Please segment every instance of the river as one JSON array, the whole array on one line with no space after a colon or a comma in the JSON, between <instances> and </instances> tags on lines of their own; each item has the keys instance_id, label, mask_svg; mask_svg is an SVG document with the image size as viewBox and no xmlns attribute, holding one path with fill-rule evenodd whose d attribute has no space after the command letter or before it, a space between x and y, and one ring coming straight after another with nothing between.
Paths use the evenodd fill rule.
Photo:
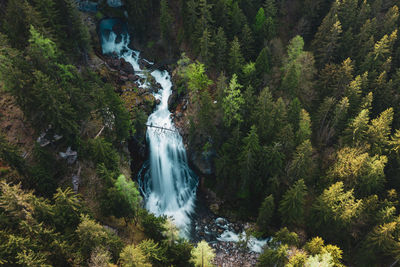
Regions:
<instances>
[{"instance_id":1,"label":"river","mask_svg":"<svg viewBox=\"0 0 400 267\"><path fill-rule=\"evenodd\" d=\"M189 168L184 144L171 118L171 113L168 109L168 99L172 92L172 83L168 71L154 70L150 74L161 86L161 90L154 94L155 98L160 100L154 111L148 118L147 125L156 127L147 127L147 141L149 149L149 159L144 164L138 175L140 189L144 197L146 209L157 215L165 215L171 218L181 231L181 235L198 241L204 239L221 251L225 249L225 254L231 254L230 250L222 246L227 243L235 243L246 238L242 227L228 222L225 218L218 218L210 212L206 212L199 216L195 214L196 193L198 184L198 179L194 172ZM100 22L100 35L103 54L114 54L128 62L133 66L135 73L144 78L144 82L139 82L138 86L144 88L150 87L150 83L146 81L146 70L141 69L139 62L140 53L129 48L130 37L124 24L119 25L123 33L118 35L112 31L114 25L121 22L115 19L105 19ZM258 240L253 237L248 237L248 248L251 253L260 253L267 240Z\"/></svg>"}]
</instances>

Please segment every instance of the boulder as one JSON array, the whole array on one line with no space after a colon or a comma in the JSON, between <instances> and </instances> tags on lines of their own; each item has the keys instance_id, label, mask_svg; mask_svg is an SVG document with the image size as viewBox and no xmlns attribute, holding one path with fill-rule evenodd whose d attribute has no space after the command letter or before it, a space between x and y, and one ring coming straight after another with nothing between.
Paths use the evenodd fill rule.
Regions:
<instances>
[{"instance_id":1,"label":"boulder","mask_svg":"<svg viewBox=\"0 0 400 267\"><path fill-rule=\"evenodd\" d=\"M118 58L110 57L106 59L106 61L108 65L112 68L117 69L119 69L121 64L120 60Z\"/></svg>"},{"instance_id":2,"label":"boulder","mask_svg":"<svg viewBox=\"0 0 400 267\"><path fill-rule=\"evenodd\" d=\"M129 80L133 82L135 82L141 78L137 75L131 74L129 74L128 77Z\"/></svg>"},{"instance_id":3,"label":"boulder","mask_svg":"<svg viewBox=\"0 0 400 267\"><path fill-rule=\"evenodd\" d=\"M135 72L132 66L129 62L126 62L122 57L120 60L120 69L125 72L129 74L134 74Z\"/></svg>"},{"instance_id":4,"label":"boulder","mask_svg":"<svg viewBox=\"0 0 400 267\"><path fill-rule=\"evenodd\" d=\"M168 109L170 110L174 110L176 108L178 99L178 95L177 95L176 91L173 91L171 95L169 96L168 103Z\"/></svg>"}]
</instances>

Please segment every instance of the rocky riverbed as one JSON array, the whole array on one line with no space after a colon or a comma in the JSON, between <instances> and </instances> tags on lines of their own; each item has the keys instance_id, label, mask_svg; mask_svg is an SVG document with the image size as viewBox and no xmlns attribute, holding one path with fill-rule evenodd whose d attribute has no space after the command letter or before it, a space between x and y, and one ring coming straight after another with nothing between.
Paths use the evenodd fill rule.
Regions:
<instances>
[{"instance_id":1,"label":"rocky riverbed","mask_svg":"<svg viewBox=\"0 0 400 267\"><path fill-rule=\"evenodd\" d=\"M252 227L251 223L239 222L230 222L226 219L218 216L208 208L208 200L206 200L204 194L200 192L198 195L198 201L197 206L193 220L192 239L196 242L203 240L207 241L214 249L216 253L215 261L214 262L216 266L228 267L243 266L255 266L263 247L267 242L267 240L258 240L245 232L249 232Z\"/></svg>"}]
</instances>

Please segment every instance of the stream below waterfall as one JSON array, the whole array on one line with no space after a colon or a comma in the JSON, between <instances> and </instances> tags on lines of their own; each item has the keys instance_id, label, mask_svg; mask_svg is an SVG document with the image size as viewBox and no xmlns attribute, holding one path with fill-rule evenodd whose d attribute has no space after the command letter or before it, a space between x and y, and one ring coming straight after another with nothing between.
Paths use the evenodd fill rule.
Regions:
<instances>
[{"instance_id":1,"label":"stream below waterfall","mask_svg":"<svg viewBox=\"0 0 400 267\"><path fill-rule=\"evenodd\" d=\"M149 159L144 164L138 175L139 186L144 198L146 209L157 215L165 215L171 218L180 230L182 235L197 241L204 239L218 250L217 243L235 243L246 237L242 227L229 223L226 219L218 218L210 212L195 212L196 204L196 194L198 183L198 179L195 173L189 168L182 138L176 129L171 118L171 113L168 109L168 99L172 92L172 84L170 75L167 71L155 70L150 73L156 82L160 84L162 89L153 94L156 99L160 100L153 112L148 118L147 125L156 126L147 128L147 141L149 149ZM142 82L138 81L138 86L142 88L149 88L150 84L147 80L146 70L141 69L139 62L140 56L139 52L133 50L128 47L130 40L126 25L118 19L105 19L100 22L99 29L103 54L113 54L131 64L136 74L143 78ZM267 240L260 240L250 237L247 245L251 253L260 253ZM115 33L112 28L119 22L120 33ZM161 127L170 130L165 130L155 127ZM224 251L229 255L229 251Z\"/></svg>"}]
</instances>

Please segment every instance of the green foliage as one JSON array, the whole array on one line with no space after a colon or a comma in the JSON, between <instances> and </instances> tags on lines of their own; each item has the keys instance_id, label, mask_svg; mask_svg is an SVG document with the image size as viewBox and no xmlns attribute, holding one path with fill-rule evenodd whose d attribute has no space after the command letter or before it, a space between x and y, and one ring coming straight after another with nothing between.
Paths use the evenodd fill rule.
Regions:
<instances>
[{"instance_id":1,"label":"green foliage","mask_svg":"<svg viewBox=\"0 0 400 267\"><path fill-rule=\"evenodd\" d=\"M99 137L99 138L92 139L88 140L86 148L84 152L88 158L92 159L95 164L104 164L105 167L110 170L117 170L118 168L120 159L118 154L114 148L113 148L111 143L107 142L104 138Z\"/></svg>"},{"instance_id":2,"label":"green foliage","mask_svg":"<svg viewBox=\"0 0 400 267\"><path fill-rule=\"evenodd\" d=\"M4 16L2 20L2 28L4 32L8 37L12 46L16 48L21 49L28 45L28 40L30 35L29 32L31 26L39 28L43 28L43 25L39 15L29 2L25 0L18 0L14 1L10 1L7 5Z\"/></svg>"},{"instance_id":3,"label":"green foliage","mask_svg":"<svg viewBox=\"0 0 400 267\"><path fill-rule=\"evenodd\" d=\"M298 126L298 130L296 134L297 136L297 144L300 144L307 140L311 138L311 122L309 114L306 110L302 109L300 113L300 118Z\"/></svg>"},{"instance_id":4,"label":"green foliage","mask_svg":"<svg viewBox=\"0 0 400 267\"><path fill-rule=\"evenodd\" d=\"M73 231L77 227L80 222L80 215L82 211L82 206L80 197L73 192L69 187L64 190L57 188L57 192L53 195L54 201L54 210L55 224L58 231L63 232L69 232Z\"/></svg>"},{"instance_id":5,"label":"green foliage","mask_svg":"<svg viewBox=\"0 0 400 267\"><path fill-rule=\"evenodd\" d=\"M260 267L265 267L274 266L281 267L285 266L286 262L287 262L288 250L288 246L286 245L281 245L276 249L272 249L268 248L263 251L258 260L257 266Z\"/></svg>"},{"instance_id":6,"label":"green foliage","mask_svg":"<svg viewBox=\"0 0 400 267\"><path fill-rule=\"evenodd\" d=\"M212 262L215 256L215 253L213 249L209 246L207 242L203 240L204 241L199 242L196 247L192 250L192 257L191 261L193 262L195 266L204 267L209 267L213 266Z\"/></svg>"},{"instance_id":7,"label":"green foliage","mask_svg":"<svg viewBox=\"0 0 400 267\"><path fill-rule=\"evenodd\" d=\"M215 44L214 49L215 52L214 57L214 63L217 69L221 71L225 68L227 62L226 58L227 52L227 40L225 34L225 33L222 27L219 27L215 35L214 40Z\"/></svg>"},{"instance_id":8,"label":"green foliage","mask_svg":"<svg viewBox=\"0 0 400 267\"><path fill-rule=\"evenodd\" d=\"M361 149L351 148L346 147L338 151L337 156L337 160L328 174L331 179L335 179L343 181L351 188L355 188L357 193L362 196L364 196L380 192L384 187L385 178L384 169L387 162L387 157L376 155L372 157L367 153L362 151Z\"/></svg>"},{"instance_id":9,"label":"green foliage","mask_svg":"<svg viewBox=\"0 0 400 267\"><path fill-rule=\"evenodd\" d=\"M244 59L242 54L241 51L241 46L239 42L237 37L235 37L231 43L231 45L228 57L228 62L229 70L232 75L237 74L235 75L239 75L241 70L244 63Z\"/></svg>"},{"instance_id":10,"label":"green foliage","mask_svg":"<svg viewBox=\"0 0 400 267\"><path fill-rule=\"evenodd\" d=\"M223 110L223 117L225 125L228 127L237 123L242 123L242 118L240 112L239 113L241 106L245 103L240 90L243 87L238 83L236 74L233 74L228 87L226 87L222 104Z\"/></svg>"},{"instance_id":11,"label":"green foliage","mask_svg":"<svg viewBox=\"0 0 400 267\"><path fill-rule=\"evenodd\" d=\"M243 145L242 150L239 156L240 167L241 171L242 183L241 189L238 193L241 198L246 199L252 199L254 196L259 194L260 189L262 186L262 181L260 180L261 172L260 174L258 168L260 165L260 160L259 162L261 151L262 153L257 133L257 128L253 125L249 133L243 140ZM249 194L252 193L252 196Z\"/></svg>"},{"instance_id":12,"label":"green foliage","mask_svg":"<svg viewBox=\"0 0 400 267\"><path fill-rule=\"evenodd\" d=\"M265 230L269 225L275 209L274 198L272 195L268 195L264 200L259 210L259 213L257 219L257 225L261 230Z\"/></svg>"},{"instance_id":13,"label":"green foliage","mask_svg":"<svg viewBox=\"0 0 400 267\"><path fill-rule=\"evenodd\" d=\"M289 170L288 171L290 176L294 179L303 179L307 182L312 181L315 169L315 165L312 158L313 149L310 140L306 140L297 147L293 155L293 159L289 166Z\"/></svg>"},{"instance_id":14,"label":"green foliage","mask_svg":"<svg viewBox=\"0 0 400 267\"><path fill-rule=\"evenodd\" d=\"M86 258L88 258L95 248L99 247L108 248L111 252L115 260L122 248L122 241L114 233L107 229L103 226L91 219L86 215L81 215L81 221L76 230L76 234L79 239L79 245L82 255Z\"/></svg>"},{"instance_id":15,"label":"green foliage","mask_svg":"<svg viewBox=\"0 0 400 267\"><path fill-rule=\"evenodd\" d=\"M145 253L142 250L139 246L136 246L132 244L125 247L121 252L119 261L122 266L131 267L152 267L151 263L149 263Z\"/></svg>"},{"instance_id":16,"label":"green foliage","mask_svg":"<svg viewBox=\"0 0 400 267\"><path fill-rule=\"evenodd\" d=\"M115 182L115 187L118 193L126 204L127 205L118 205L120 210L122 210L122 207L126 206L128 209L124 210L123 213L124 213L123 217L137 217L138 215L139 210L141 202L141 197L138 189L136 184L132 181L128 181L126 177L125 176L121 174L121 176L120 174Z\"/></svg>"},{"instance_id":17,"label":"green foliage","mask_svg":"<svg viewBox=\"0 0 400 267\"><path fill-rule=\"evenodd\" d=\"M301 224L304 220L304 211L307 191L307 187L302 179L300 179L285 193L280 203L279 210L282 216L283 222L285 224Z\"/></svg>"},{"instance_id":18,"label":"green foliage","mask_svg":"<svg viewBox=\"0 0 400 267\"><path fill-rule=\"evenodd\" d=\"M353 194L353 190L345 191L343 182L338 182L328 187L330 188L324 190L322 194L317 198L313 205L313 210L312 214L313 222L316 227L320 227L324 224L330 222L332 227L335 227L336 230L342 229L344 230L351 226L357 219L359 215L362 210L362 200L356 200Z\"/></svg>"},{"instance_id":19,"label":"green foliage","mask_svg":"<svg viewBox=\"0 0 400 267\"><path fill-rule=\"evenodd\" d=\"M160 3L160 17L159 21L160 27L161 37L165 43L171 41L172 35L171 29L172 27L173 19L171 13L169 9L167 0L162 0Z\"/></svg>"},{"instance_id":20,"label":"green foliage","mask_svg":"<svg viewBox=\"0 0 400 267\"><path fill-rule=\"evenodd\" d=\"M212 84L212 82L205 73L205 71L204 64L198 63L193 63L188 66L188 67L184 75L187 79L187 83L189 90L195 94L197 94L201 92L207 88L208 86Z\"/></svg>"},{"instance_id":21,"label":"green foliage","mask_svg":"<svg viewBox=\"0 0 400 267\"><path fill-rule=\"evenodd\" d=\"M163 234L166 229L165 228L166 217L158 217L151 213L150 213L146 210L141 210L140 217L141 225L143 226L145 235L150 238L157 242L163 241L166 238Z\"/></svg>"}]
</instances>

